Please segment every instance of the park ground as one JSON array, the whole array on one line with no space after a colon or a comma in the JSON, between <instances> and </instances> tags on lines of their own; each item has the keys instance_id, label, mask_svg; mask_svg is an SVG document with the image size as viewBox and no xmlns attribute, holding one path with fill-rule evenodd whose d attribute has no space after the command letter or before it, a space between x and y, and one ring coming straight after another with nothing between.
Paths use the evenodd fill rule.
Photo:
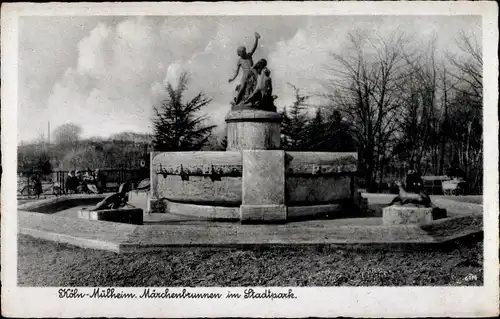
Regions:
<instances>
[{"instance_id":1,"label":"park ground","mask_svg":"<svg viewBox=\"0 0 500 319\"><path fill-rule=\"evenodd\" d=\"M321 247L216 250L196 249L140 253L119 254L111 252L80 248L20 235L18 241L18 285L23 286L169 286L364 286L409 286L483 285L483 245L481 239L449 243L444 246L415 249L365 248L360 249Z\"/></svg>"},{"instance_id":2,"label":"park ground","mask_svg":"<svg viewBox=\"0 0 500 319\"><path fill-rule=\"evenodd\" d=\"M243 249L219 249L209 250L200 248L119 254L107 251L86 249L20 235L18 239L18 285L23 286L210 286L432 286L455 285L483 285L483 243L481 238L471 238L440 245L413 247L385 247L381 246L368 248L338 247L286 247ZM381 211L387 196L370 197L371 207ZM480 197L462 197L464 202L480 202ZM377 197L381 202L376 204Z\"/></svg>"}]
</instances>

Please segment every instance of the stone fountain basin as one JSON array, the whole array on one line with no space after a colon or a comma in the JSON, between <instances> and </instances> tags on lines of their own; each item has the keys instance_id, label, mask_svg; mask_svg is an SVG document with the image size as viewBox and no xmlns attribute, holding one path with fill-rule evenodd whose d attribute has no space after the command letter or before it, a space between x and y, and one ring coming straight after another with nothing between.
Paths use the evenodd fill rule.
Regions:
<instances>
[{"instance_id":1,"label":"stone fountain basin","mask_svg":"<svg viewBox=\"0 0 500 319\"><path fill-rule=\"evenodd\" d=\"M238 151L229 151L225 152L165 152L152 155L152 195L157 198L166 200L173 203L205 206L238 207L242 204L243 182L243 169L242 153ZM355 199L357 190L356 180L357 158L357 153L296 152L285 152L285 165L284 169L285 181L285 206L308 206L337 204L342 201ZM264 166L269 164L263 161L260 165Z\"/></svg>"},{"instance_id":2,"label":"stone fountain basin","mask_svg":"<svg viewBox=\"0 0 500 319\"><path fill-rule=\"evenodd\" d=\"M222 223L180 224L176 222L170 224L138 225L60 216L54 213L62 207L85 205L98 202L105 195L70 195L18 205L18 233L38 238L95 249L103 249L119 252L160 250L167 249L184 249L188 247L205 247L214 248L257 247L283 245L287 246L308 245L352 245L355 249L361 245L393 244L397 245L432 244L440 244L453 240L482 234L482 221L483 209L481 204L468 204L440 198L436 198L435 203L454 213L453 216L422 224L389 225L339 224L331 220L310 221L283 225L241 225L237 223ZM382 197L384 203L388 203L392 196L377 194L363 194L370 198L371 204L378 204L372 197Z\"/></svg>"},{"instance_id":3,"label":"stone fountain basin","mask_svg":"<svg viewBox=\"0 0 500 319\"><path fill-rule=\"evenodd\" d=\"M34 212L48 214L53 214L65 210L69 208L80 206L93 206L105 198L108 194L73 194L71 195L65 195L57 197L35 201L23 204L18 206L19 210L30 212Z\"/></svg>"}]
</instances>

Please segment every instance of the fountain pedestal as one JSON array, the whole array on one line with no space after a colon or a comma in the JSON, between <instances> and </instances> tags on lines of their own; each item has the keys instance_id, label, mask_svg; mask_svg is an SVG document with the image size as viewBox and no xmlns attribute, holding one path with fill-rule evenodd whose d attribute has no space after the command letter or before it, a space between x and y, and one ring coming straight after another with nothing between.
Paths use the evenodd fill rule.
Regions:
<instances>
[{"instance_id":1,"label":"fountain pedestal","mask_svg":"<svg viewBox=\"0 0 500 319\"><path fill-rule=\"evenodd\" d=\"M281 117L278 113L274 112L259 110L253 110L247 109L245 110L233 110L225 118L227 125L227 151L256 150L261 150L278 149L280 145L280 129Z\"/></svg>"},{"instance_id":2,"label":"fountain pedestal","mask_svg":"<svg viewBox=\"0 0 500 319\"><path fill-rule=\"evenodd\" d=\"M275 112L260 110L246 109L244 110L233 110L226 116L227 130L227 151L241 151L243 168L242 175L242 200L240 208L240 222L274 222L285 221L287 216L285 202L285 152L278 149L280 145L280 130L281 116Z\"/></svg>"}]
</instances>

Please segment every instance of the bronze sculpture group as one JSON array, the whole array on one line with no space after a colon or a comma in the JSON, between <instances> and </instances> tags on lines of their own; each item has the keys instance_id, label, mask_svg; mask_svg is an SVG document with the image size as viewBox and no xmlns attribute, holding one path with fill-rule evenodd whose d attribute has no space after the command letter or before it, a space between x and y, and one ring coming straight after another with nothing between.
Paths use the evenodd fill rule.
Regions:
<instances>
[{"instance_id":1,"label":"bronze sculpture group","mask_svg":"<svg viewBox=\"0 0 500 319\"><path fill-rule=\"evenodd\" d=\"M251 51L247 52L245 47L241 46L236 50L239 57L237 64L235 73L233 77L229 79L229 83L235 80L241 69L242 73L240 83L236 88L234 97L231 103L233 110L242 109L256 109L270 111L277 111L273 101L277 97L272 94L272 81L270 76L271 72L267 67L267 61L261 58L257 63L253 64L253 56L257 47L260 36L256 31L254 44Z\"/></svg>"}]
</instances>

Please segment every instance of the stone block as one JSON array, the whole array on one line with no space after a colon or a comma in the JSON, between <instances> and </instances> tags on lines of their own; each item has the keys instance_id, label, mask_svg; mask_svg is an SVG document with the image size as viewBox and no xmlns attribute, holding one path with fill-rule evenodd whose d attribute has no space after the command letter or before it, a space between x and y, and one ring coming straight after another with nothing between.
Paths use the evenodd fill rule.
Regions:
<instances>
[{"instance_id":1,"label":"stone block","mask_svg":"<svg viewBox=\"0 0 500 319\"><path fill-rule=\"evenodd\" d=\"M320 175L343 174L353 174L357 172L358 158L357 153L349 152L286 152L286 173L288 176L301 175Z\"/></svg>"},{"instance_id":2,"label":"stone block","mask_svg":"<svg viewBox=\"0 0 500 319\"><path fill-rule=\"evenodd\" d=\"M397 206L388 206L383 209L383 224L386 225L416 224L422 224L429 223L437 219L446 217L446 210L434 207L425 208L425 207Z\"/></svg>"},{"instance_id":3,"label":"stone block","mask_svg":"<svg viewBox=\"0 0 500 319\"><path fill-rule=\"evenodd\" d=\"M282 222L286 221L287 217L287 207L284 205L240 205L240 221L244 223L245 222Z\"/></svg>"},{"instance_id":4,"label":"stone block","mask_svg":"<svg viewBox=\"0 0 500 319\"><path fill-rule=\"evenodd\" d=\"M284 151L258 150L245 150L243 153L243 168L242 191L242 205L285 205L285 185L284 162Z\"/></svg>"},{"instance_id":5,"label":"stone block","mask_svg":"<svg viewBox=\"0 0 500 319\"><path fill-rule=\"evenodd\" d=\"M134 190L136 191L130 191L128 194L128 204L136 208L139 208L147 212L149 211L149 198L150 192L148 191L140 191Z\"/></svg>"},{"instance_id":6,"label":"stone block","mask_svg":"<svg viewBox=\"0 0 500 319\"><path fill-rule=\"evenodd\" d=\"M244 150L243 155L242 201L240 209L240 219L242 222L247 221L271 221L286 220L285 193L284 156L284 151L260 150Z\"/></svg>"},{"instance_id":7,"label":"stone block","mask_svg":"<svg viewBox=\"0 0 500 319\"><path fill-rule=\"evenodd\" d=\"M139 225L143 225L143 210L136 208L121 208L117 209L101 210L96 211L84 210L79 210L78 217L83 219L104 221L122 223Z\"/></svg>"},{"instance_id":8,"label":"stone block","mask_svg":"<svg viewBox=\"0 0 500 319\"><path fill-rule=\"evenodd\" d=\"M209 206L211 205L199 205L173 202L165 201L166 207L166 211L171 214L175 214L185 216L189 216L206 219L217 220L238 220L240 216L239 207Z\"/></svg>"}]
</instances>

